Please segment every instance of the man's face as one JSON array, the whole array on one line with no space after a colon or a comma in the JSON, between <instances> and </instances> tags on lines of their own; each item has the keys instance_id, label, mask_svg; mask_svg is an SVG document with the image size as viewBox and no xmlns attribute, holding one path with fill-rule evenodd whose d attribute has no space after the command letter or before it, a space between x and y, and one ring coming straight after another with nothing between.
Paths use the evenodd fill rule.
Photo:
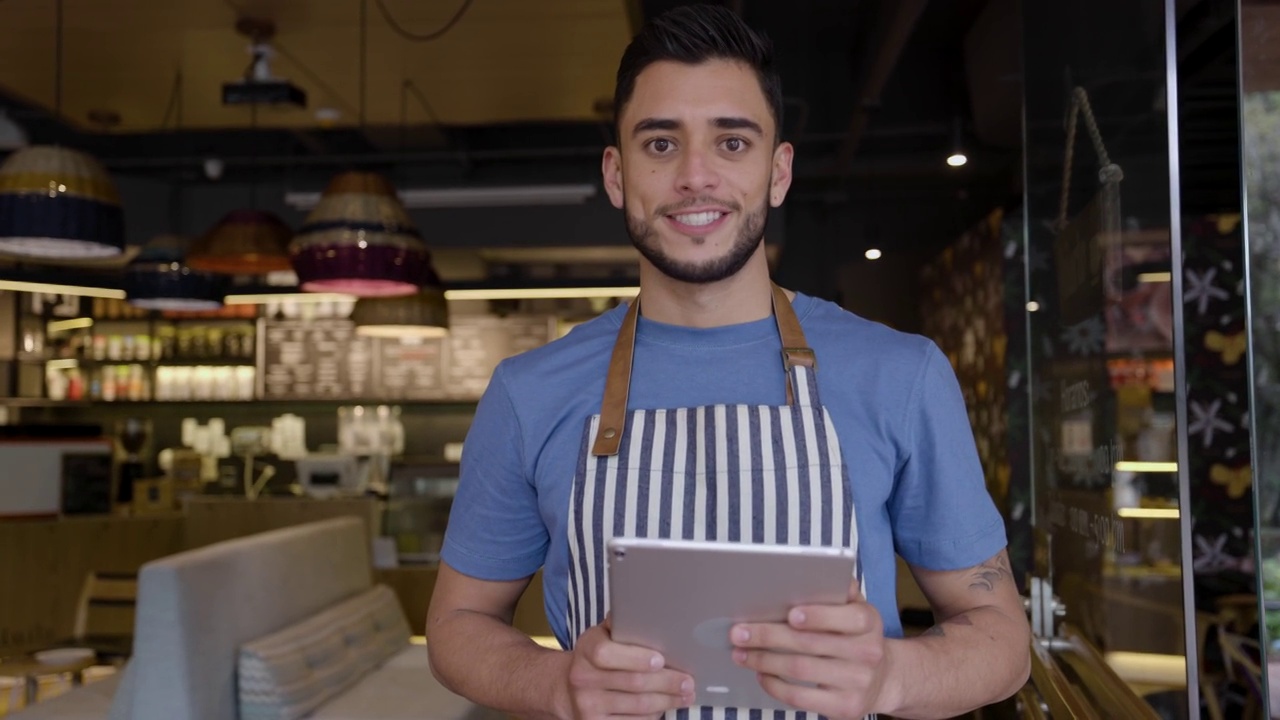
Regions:
<instances>
[{"instance_id":1,"label":"man's face","mask_svg":"<svg viewBox=\"0 0 1280 720\"><path fill-rule=\"evenodd\" d=\"M760 248L769 207L780 205L791 182L792 147L786 143L775 145L777 130L756 74L747 64L713 59L696 66L664 61L647 66L637 78L634 91L619 120L619 146L606 149L602 165L605 185L613 204L624 211L630 238L645 259L665 275L687 283L713 283L736 274Z\"/></svg>"}]
</instances>

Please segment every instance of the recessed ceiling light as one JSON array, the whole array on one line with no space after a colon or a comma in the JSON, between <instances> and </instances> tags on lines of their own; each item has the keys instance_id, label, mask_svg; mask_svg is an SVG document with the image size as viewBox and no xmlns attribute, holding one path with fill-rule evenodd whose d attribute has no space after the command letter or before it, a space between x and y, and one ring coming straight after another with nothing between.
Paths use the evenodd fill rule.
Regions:
<instances>
[{"instance_id":1,"label":"recessed ceiling light","mask_svg":"<svg viewBox=\"0 0 1280 720\"><path fill-rule=\"evenodd\" d=\"M866 250L864 254L868 260L879 260L882 256L882 251L876 248L871 248Z\"/></svg>"}]
</instances>

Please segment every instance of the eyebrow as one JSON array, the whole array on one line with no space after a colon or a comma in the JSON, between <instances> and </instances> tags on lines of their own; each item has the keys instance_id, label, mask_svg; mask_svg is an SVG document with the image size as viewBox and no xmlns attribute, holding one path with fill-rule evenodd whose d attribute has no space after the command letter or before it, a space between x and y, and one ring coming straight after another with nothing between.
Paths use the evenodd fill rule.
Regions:
<instances>
[{"instance_id":1,"label":"eyebrow","mask_svg":"<svg viewBox=\"0 0 1280 720\"><path fill-rule=\"evenodd\" d=\"M717 117L710 122L714 127L724 130L747 130L763 137L764 131L760 124L752 120L741 117ZM683 123L674 119L658 118L646 118L636 123L632 132L633 137L649 131L671 131L678 130Z\"/></svg>"},{"instance_id":2,"label":"eyebrow","mask_svg":"<svg viewBox=\"0 0 1280 720\"><path fill-rule=\"evenodd\" d=\"M764 136L764 131L760 124L747 118L737 117L722 117L713 119L713 123L718 129L731 130L749 130L760 136Z\"/></svg>"}]
</instances>

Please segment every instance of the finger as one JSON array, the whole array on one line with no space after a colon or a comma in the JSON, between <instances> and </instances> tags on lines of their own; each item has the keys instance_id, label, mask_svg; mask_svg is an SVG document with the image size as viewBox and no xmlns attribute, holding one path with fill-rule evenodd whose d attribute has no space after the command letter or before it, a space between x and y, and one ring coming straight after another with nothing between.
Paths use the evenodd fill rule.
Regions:
<instances>
[{"instance_id":1,"label":"finger","mask_svg":"<svg viewBox=\"0 0 1280 720\"><path fill-rule=\"evenodd\" d=\"M859 579L856 576L851 582L848 595L849 602L866 602L866 599L862 591Z\"/></svg>"},{"instance_id":2,"label":"finger","mask_svg":"<svg viewBox=\"0 0 1280 720\"><path fill-rule=\"evenodd\" d=\"M782 653L765 650L752 650L734 649L733 654L734 662L759 674L777 677L796 682L828 687L842 686L848 684L857 670L842 660L786 652Z\"/></svg>"},{"instance_id":3,"label":"finger","mask_svg":"<svg viewBox=\"0 0 1280 720\"><path fill-rule=\"evenodd\" d=\"M732 627L730 634L730 641L736 648L749 649L763 649L829 657L846 657L852 653L852 645L858 636L796 629L785 624L773 623L743 624Z\"/></svg>"},{"instance_id":4,"label":"finger","mask_svg":"<svg viewBox=\"0 0 1280 720\"><path fill-rule=\"evenodd\" d=\"M866 713L850 712L855 710L846 699L829 690L802 686L787 682L777 677L768 675L759 675L758 679L762 688L771 696L783 703L828 717L843 716L858 716ZM865 705L865 700L860 698L856 705Z\"/></svg>"},{"instance_id":5,"label":"finger","mask_svg":"<svg viewBox=\"0 0 1280 720\"><path fill-rule=\"evenodd\" d=\"M642 716L649 717L662 714L666 711L688 706L692 703L692 696L687 703L683 697L675 697L661 693L644 693L640 694L621 692L606 692L602 704L607 716Z\"/></svg>"},{"instance_id":6,"label":"finger","mask_svg":"<svg viewBox=\"0 0 1280 720\"><path fill-rule=\"evenodd\" d=\"M788 623L792 628L814 632L825 632L846 635L883 634L882 620L875 607L863 601L854 601L847 605L836 606L826 605L800 606L792 609L788 615Z\"/></svg>"},{"instance_id":7,"label":"finger","mask_svg":"<svg viewBox=\"0 0 1280 720\"><path fill-rule=\"evenodd\" d=\"M694 694L694 680L688 675L671 669L651 672L642 672L608 671L601 673L599 687L609 690L635 694L655 693L678 697L684 697Z\"/></svg>"},{"instance_id":8,"label":"finger","mask_svg":"<svg viewBox=\"0 0 1280 720\"><path fill-rule=\"evenodd\" d=\"M647 648L619 643L602 637L599 642L584 649L587 659L594 667L605 670L637 672L651 672L662 669L665 665L665 659L660 653Z\"/></svg>"}]
</instances>

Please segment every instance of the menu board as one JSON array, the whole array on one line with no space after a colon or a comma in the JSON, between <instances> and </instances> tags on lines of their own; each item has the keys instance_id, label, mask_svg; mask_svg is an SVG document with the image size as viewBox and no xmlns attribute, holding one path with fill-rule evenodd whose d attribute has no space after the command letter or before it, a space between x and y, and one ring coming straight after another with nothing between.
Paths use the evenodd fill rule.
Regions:
<instances>
[{"instance_id":1,"label":"menu board","mask_svg":"<svg viewBox=\"0 0 1280 720\"><path fill-rule=\"evenodd\" d=\"M263 397L267 399L341 399L366 397L373 386L373 354L370 340L355 335L352 322L345 319L267 320L263 328L264 348L261 375L263 379Z\"/></svg>"},{"instance_id":2,"label":"menu board","mask_svg":"<svg viewBox=\"0 0 1280 720\"><path fill-rule=\"evenodd\" d=\"M378 371L375 377L374 397L408 400L435 400L446 396L443 374L444 341L440 339L431 339L416 341L404 341L393 339L379 339L378 343Z\"/></svg>"},{"instance_id":3,"label":"menu board","mask_svg":"<svg viewBox=\"0 0 1280 720\"><path fill-rule=\"evenodd\" d=\"M286 320L265 320L263 334L262 398L266 399L302 399L436 401L474 401L481 397L498 363L507 357L544 345L554 337L555 317L546 315L501 316L459 316L452 319L449 336L443 339L372 339L358 336L350 319Z\"/></svg>"}]
</instances>

